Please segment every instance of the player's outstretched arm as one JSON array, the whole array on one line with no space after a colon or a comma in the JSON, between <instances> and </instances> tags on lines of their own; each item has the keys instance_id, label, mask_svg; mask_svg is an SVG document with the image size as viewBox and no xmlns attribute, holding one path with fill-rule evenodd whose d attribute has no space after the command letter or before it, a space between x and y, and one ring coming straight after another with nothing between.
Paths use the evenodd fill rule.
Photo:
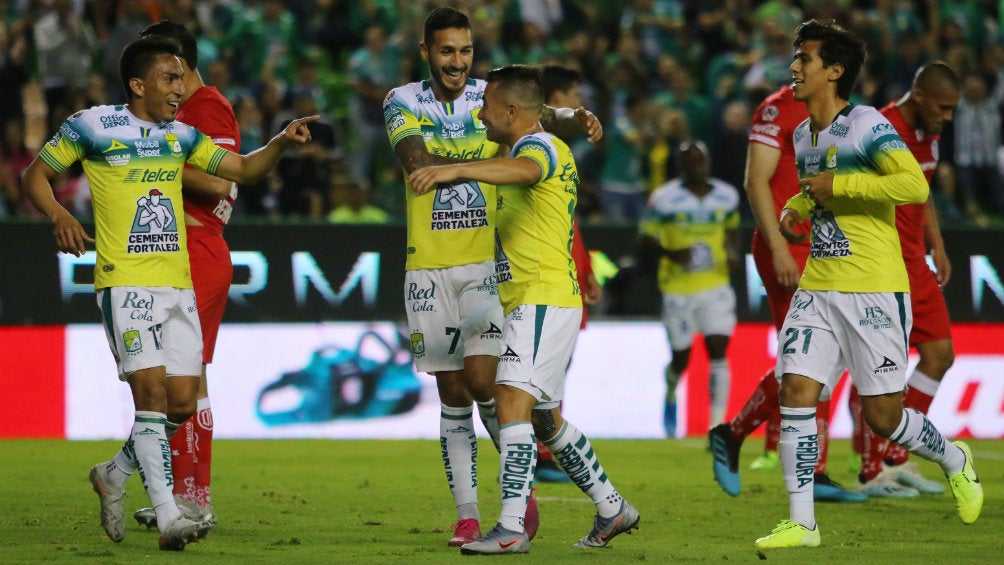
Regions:
<instances>
[{"instance_id":1,"label":"player's outstretched arm","mask_svg":"<svg viewBox=\"0 0 1004 565\"><path fill-rule=\"evenodd\" d=\"M78 220L56 201L50 181L58 174L47 164L37 157L26 170L23 176L23 184L27 196L32 203L54 223L54 234L59 250L64 253L72 254L79 257L85 253L85 245L88 241L92 244L95 240L87 234Z\"/></svg>"},{"instance_id":2,"label":"player's outstretched arm","mask_svg":"<svg viewBox=\"0 0 1004 565\"><path fill-rule=\"evenodd\" d=\"M534 184L541 178L542 172L539 164L531 159L502 157L482 161L462 162L422 168L411 173L409 179L413 192L420 195L435 189L437 184L454 182L463 178L498 185L502 184L522 186Z\"/></svg>"},{"instance_id":3,"label":"player's outstretched arm","mask_svg":"<svg viewBox=\"0 0 1004 565\"><path fill-rule=\"evenodd\" d=\"M541 118L541 125L549 132L563 138L574 137L585 134L589 143L597 143L603 136L603 127L598 117L593 113L580 106L574 109L570 108L554 108L545 105Z\"/></svg>"},{"instance_id":4,"label":"player's outstretched arm","mask_svg":"<svg viewBox=\"0 0 1004 565\"><path fill-rule=\"evenodd\" d=\"M303 145L311 140L308 124L320 119L319 114L292 120L285 129L270 140L268 144L246 155L240 155L228 152L223 159L217 172L218 176L232 180L242 184L254 184L266 175L278 162L285 150L295 145Z\"/></svg>"}]
</instances>

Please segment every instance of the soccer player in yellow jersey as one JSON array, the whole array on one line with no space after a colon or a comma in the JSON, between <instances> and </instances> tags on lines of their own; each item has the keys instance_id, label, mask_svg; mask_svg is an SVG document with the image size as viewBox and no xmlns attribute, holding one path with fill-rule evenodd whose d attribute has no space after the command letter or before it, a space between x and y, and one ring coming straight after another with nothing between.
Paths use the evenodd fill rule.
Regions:
<instances>
[{"instance_id":1,"label":"soccer player in yellow jersey","mask_svg":"<svg viewBox=\"0 0 1004 565\"><path fill-rule=\"evenodd\" d=\"M130 384L136 415L130 437L113 460L93 466L89 478L101 501L101 524L113 542L123 540L125 482L138 469L157 516L161 550L181 550L207 533L212 523L183 518L173 498L170 435L195 411L198 382L202 367L202 338L191 279L182 198L182 170L187 163L210 174L251 185L273 168L286 148L311 140L307 124L318 116L294 120L266 146L246 156L230 153L194 128L174 120L185 91L179 44L173 39L154 35L131 42L122 51L120 66L127 104L93 107L70 116L25 171L24 181L28 197L55 225L54 232L60 252L82 255L88 242L96 245L95 288L108 341L116 361L120 379ZM51 179L80 160L92 190L96 238L91 238L79 223L53 196Z\"/></svg>"},{"instance_id":2,"label":"soccer player in yellow jersey","mask_svg":"<svg viewBox=\"0 0 1004 565\"><path fill-rule=\"evenodd\" d=\"M729 271L738 265L739 193L736 188L724 181L710 176L710 156L707 148L701 141L684 141L678 153L681 176L657 188L649 198L640 227L642 242L652 256L660 258L658 280L663 296L662 317L672 352L672 359L665 369L667 392L664 414L664 425L667 437L674 438L676 429L676 386L689 364L692 344L696 333L703 333L710 365L711 424L715 425L724 421L731 379L726 352L736 321L736 298L729 279Z\"/></svg>"},{"instance_id":3,"label":"soccer player in yellow jersey","mask_svg":"<svg viewBox=\"0 0 1004 565\"><path fill-rule=\"evenodd\" d=\"M477 446L473 420L472 400L477 403L480 417L497 445L494 384L500 354L502 313L497 294L497 283L494 266L496 196L494 185L470 180L442 184L429 193L407 192L407 252L404 295L414 361L418 370L435 375L441 404L440 439L443 462L457 511L457 521L449 546L458 546L481 537L477 496ZM421 55L429 66L429 79L404 85L389 91L384 103L385 124L390 142L407 174L421 167L496 156L498 145L486 138L484 125L477 117L483 101L485 81L470 78L474 48L468 16L450 7L431 10L425 21ZM592 142L603 136L599 121L583 108L557 110L544 107L544 126L559 133L585 131ZM536 503L531 499L526 525L531 538L536 530Z\"/></svg>"},{"instance_id":4,"label":"soccer player in yellow jersey","mask_svg":"<svg viewBox=\"0 0 1004 565\"><path fill-rule=\"evenodd\" d=\"M538 70L518 64L490 71L479 116L489 140L511 148L510 156L420 169L409 176L413 192L424 195L439 185L473 180L498 185L498 237L494 270L505 315L502 339L503 348L496 381L496 397L499 427L502 508L498 524L486 535L461 547L463 554L529 553L530 545L523 518L532 484L537 456L535 427L571 479L594 502L597 512L591 531L574 545L582 548L603 547L617 534L637 528L639 513L620 496L607 477L587 438L562 416L558 408L563 395L566 370L581 320L582 301L571 251L578 179L575 163L567 144L543 130L540 121L544 99Z\"/></svg>"},{"instance_id":5,"label":"soccer player in yellow jersey","mask_svg":"<svg viewBox=\"0 0 1004 565\"><path fill-rule=\"evenodd\" d=\"M812 225L810 255L778 338L777 373L782 378L779 395L781 416L780 459L789 496L790 517L754 544L761 549L821 545L813 504L813 469L819 449L815 415L817 401L824 385L833 386L845 366L859 391L864 419L874 431L919 456L937 463L947 476L961 521L969 525L978 519L983 503L982 487L973 466L971 450L962 442L949 443L922 412L903 408L902 393L906 379L908 338L912 322L909 284L895 224L895 205L925 203L929 190L920 166L889 121L874 108L849 104L848 99L865 57L865 43L834 23L811 20L798 26L792 70L794 98L805 103L810 116L793 133L801 193L788 200L779 220L782 233L793 244L805 238L793 229L805 217Z\"/></svg>"}]
</instances>

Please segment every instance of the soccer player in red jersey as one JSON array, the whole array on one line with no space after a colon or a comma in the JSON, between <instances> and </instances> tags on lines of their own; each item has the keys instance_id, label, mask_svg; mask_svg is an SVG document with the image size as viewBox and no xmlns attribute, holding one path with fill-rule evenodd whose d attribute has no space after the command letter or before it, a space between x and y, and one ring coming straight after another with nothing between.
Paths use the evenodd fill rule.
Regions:
<instances>
[{"instance_id":1,"label":"soccer player in red jersey","mask_svg":"<svg viewBox=\"0 0 1004 565\"><path fill-rule=\"evenodd\" d=\"M913 319L910 341L919 354L920 359L907 381L904 406L926 414L941 380L954 361L949 313L941 288L949 282L951 266L945 250L933 201L929 198L926 204L901 205L896 208L896 223L910 284ZM944 62L933 62L919 69L907 94L879 110L887 118L918 161L929 183L938 164L938 142L945 122L950 121L960 97L959 81L954 71ZM855 445L862 455L862 467L859 475L860 491L876 497L914 497L920 494L941 494L945 490L943 484L923 477L902 447L875 434L860 418L860 400L853 388L851 400L851 411L855 418ZM930 248L935 271L925 261Z\"/></svg>"},{"instance_id":2,"label":"soccer player in red jersey","mask_svg":"<svg viewBox=\"0 0 1004 565\"><path fill-rule=\"evenodd\" d=\"M745 186L757 225L752 242L752 251L757 270L763 282L775 327L780 330L809 253L809 242L791 245L780 235L778 218L786 201L798 192L798 179L792 135L796 126L809 116L804 103L794 100L791 87L785 86L766 98L755 111L749 139ZM764 422L768 422L765 454L757 463L776 466L780 418L778 396L778 381L772 368L762 376L757 387L740 412L729 422L715 426L708 433L714 459L713 469L716 480L729 495L739 495L738 454L743 440ZM866 500L866 496L845 489L830 479L826 473L829 398L820 401L816 416L820 439L820 455L815 467L814 496L817 500L856 502Z\"/></svg>"},{"instance_id":3,"label":"soccer player in red jersey","mask_svg":"<svg viewBox=\"0 0 1004 565\"><path fill-rule=\"evenodd\" d=\"M170 440L176 502L185 514L216 522L210 495L210 476L212 453L213 420L206 379L206 366L212 362L218 332L225 308L233 272L229 248L223 236L224 229L230 218L237 195L236 183L187 167L183 171L183 195L192 277L203 337L203 363L195 414L185 422ZM197 70L198 54L196 38L184 25L166 19L148 26L140 36L161 35L173 38L181 44L182 52L180 57L184 70L185 92L175 118L192 126L211 138L218 145L237 154L240 146L240 132L231 104L215 87L207 86ZM143 524L144 508L136 513L136 520Z\"/></svg>"}]
</instances>

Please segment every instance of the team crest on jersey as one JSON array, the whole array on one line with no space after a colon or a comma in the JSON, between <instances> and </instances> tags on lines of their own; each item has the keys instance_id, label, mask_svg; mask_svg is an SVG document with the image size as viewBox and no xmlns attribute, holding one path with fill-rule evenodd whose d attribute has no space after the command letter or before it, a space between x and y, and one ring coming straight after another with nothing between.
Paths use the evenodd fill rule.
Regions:
<instances>
[{"instance_id":1,"label":"team crest on jersey","mask_svg":"<svg viewBox=\"0 0 1004 565\"><path fill-rule=\"evenodd\" d=\"M761 120L763 121L770 122L774 121L777 117L779 113L778 108L774 105L771 104L764 107L761 113Z\"/></svg>"},{"instance_id":2,"label":"team crest on jersey","mask_svg":"<svg viewBox=\"0 0 1004 565\"><path fill-rule=\"evenodd\" d=\"M472 229L488 226L486 200L480 186L475 182L459 182L448 185L439 185L434 196L434 201L430 228L432 231Z\"/></svg>"},{"instance_id":3,"label":"team crest on jersey","mask_svg":"<svg viewBox=\"0 0 1004 565\"><path fill-rule=\"evenodd\" d=\"M135 355L141 352L143 347L139 330L133 329L129 329L122 333L123 344L126 353L130 355Z\"/></svg>"},{"instance_id":4,"label":"team crest on jersey","mask_svg":"<svg viewBox=\"0 0 1004 565\"><path fill-rule=\"evenodd\" d=\"M410 334L411 346L411 350L413 357L417 358L424 357L425 352L426 352L424 340L424 334L420 332L414 332Z\"/></svg>"},{"instance_id":5,"label":"team crest on jersey","mask_svg":"<svg viewBox=\"0 0 1004 565\"><path fill-rule=\"evenodd\" d=\"M147 196L140 197L136 203L136 210L128 239L126 252L130 254L137 254L175 252L180 251L180 238L177 227L177 216L171 199L163 197L161 191L156 188L151 188Z\"/></svg>"},{"instance_id":6,"label":"team crest on jersey","mask_svg":"<svg viewBox=\"0 0 1004 565\"><path fill-rule=\"evenodd\" d=\"M822 259L854 256L850 250L850 242L839 227L832 212L824 209L813 210L811 221L812 232L811 257Z\"/></svg>"},{"instance_id":7,"label":"team crest on jersey","mask_svg":"<svg viewBox=\"0 0 1004 565\"><path fill-rule=\"evenodd\" d=\"M169 133L165 134L164 138L166 142L171 151L174 157L181 156L182 152L182 147L177 134Z\"/></svg>"},{"instance_id":8,"label":"team crest on jersey","mask_svg":"<svg viewBox=\"0 0 1004 565\"><path fill-rule=\"evenodd\" d=\"M826 169L833 169L837 168L837 159L838 149L836 145L832 145L827 149L826 160Z\"/></svg>"}]
</instances>

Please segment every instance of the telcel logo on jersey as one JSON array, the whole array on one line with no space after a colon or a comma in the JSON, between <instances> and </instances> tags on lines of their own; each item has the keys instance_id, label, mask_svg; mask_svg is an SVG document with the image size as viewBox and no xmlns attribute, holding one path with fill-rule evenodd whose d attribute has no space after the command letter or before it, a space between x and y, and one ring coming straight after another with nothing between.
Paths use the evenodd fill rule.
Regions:
<instances>
[{"instance_id":1,"label":"telcel logo on jersey","mask_svg":"<svg viewBox=\"0 0 1004 565\"><path fill-rule=\"evenodd\" d=\"M132 183L139 183L170 182L175 180L178 175L179 169L169 169L160 168L156 169L132 169L128 171L123 182Z\"/></svg>"}]
</instances>

